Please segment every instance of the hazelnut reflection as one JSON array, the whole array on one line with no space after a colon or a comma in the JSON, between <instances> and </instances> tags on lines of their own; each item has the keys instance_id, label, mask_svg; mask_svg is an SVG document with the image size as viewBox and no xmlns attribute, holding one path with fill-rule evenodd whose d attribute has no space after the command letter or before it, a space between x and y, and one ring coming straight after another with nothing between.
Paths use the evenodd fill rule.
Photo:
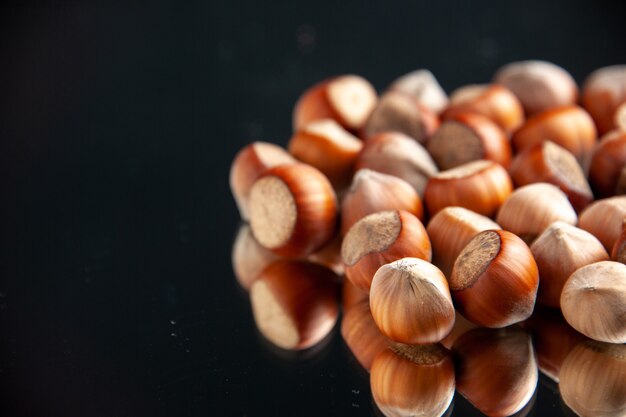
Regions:
<instances>
[{"instance_id":1,"label":"hazelnut reflection","mask_svg":"<svg viewBox=\"0 0 626 417\"><path fill-rule=\"evenodd\" d=\"M370 310L369 301L366 299L352 305L344 312L344 316L341 325L341 333L344 340L350 350L361 366L368 372L369 372L375 357L389 346L390 341L384 337L376 325L374 321Z\"/></svg>"},{"instance_id":2,"label":"hazelnut reflection","mask_svg":"<svg viewBox=\"0 0 626 417\"><path fill-rule=\"evenodd\" d=\"M527 322L533 336L533 345L536 353L539 370L555 382L559 383L559 372L563 362L571 350L579 343L588 339L585 336L575 330L569 325L558 311L545 308L538 307L533 315Z\"/></svg>"},{"instance_id":3,"label":"hazelnut reflection","mask_svg":"<svg viewBox=\"0 0 626 417\"><path fill-rule=\"evenodd\" d=\"M412 346L395 343L377 355L372 364L370 379L372 394L374 401L382 413L388 417L413 416L442 416L454 398L455 379L453 362L450 352L440 344Z\"/></svg>"},{"instance_id":4,"label":"hazelnut reflection","mask_svg":"<svg viewBox=\"0 0 626 417\"><path fill-rule=\"evenodd\" d=\"M586 341L578 345L568 354L563 363L560 372L560 382L559 387L562 398L565 404L581 417L616 417L626 415L626 345L620 344L612 344L594 341Z\"/></svg>"},{"instance_id":5,"label":"hazelnut reflection","mask_svg":"<svg viewBox=\"0 0 626 417\"><path fill-rule=\"evenodd\" d=\"M516 326L502 329L493 329L479 328L468 331L456 340L452 350L454 357L458 392L480 411L489 417L509 416L521 410L531 399L536 388L538 380L538 372L531 341L530 335Z\"/></svg>"},{"instance_id":6,"label":"hazelnut reflection","mask_svg":"<svg viewBox=\"0 0 626 417\"><path fill-rule=\"evenodd\" d=\"M279 257L260 245L254 237L248 224L242 224L239 228L233 244L231 255L232 265L235 276L238 282L243 289L247 291L263 270L269 265L279 258Z\"/></svg>"},{"instance_id":7,"label":"hazelnut reflection","mask_svg":"<svg viewBox=\"0 0 626 417\"><path fill-rule=\"evenodd\" d=\"M286 350L300 350L312 347L323 340L332 330L338 317L339 308L337 300L337 276L333 271L323 266L306 261L278 260L265 268L253 283L250 289L250 299L255 323L261 334L276 346Z\"/></svg>"}]
</instances>

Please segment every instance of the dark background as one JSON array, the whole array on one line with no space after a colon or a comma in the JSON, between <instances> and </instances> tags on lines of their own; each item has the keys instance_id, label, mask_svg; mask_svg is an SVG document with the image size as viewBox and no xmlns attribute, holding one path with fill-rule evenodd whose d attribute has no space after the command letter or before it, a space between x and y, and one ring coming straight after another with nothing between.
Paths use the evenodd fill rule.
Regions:
<instances>
[{"instance_id":1,"label":"dark background","mask_svg":"<svg viewBox=\"0 0 626 417\"><path fill-rule=\"evenodd\" d=\"M175 1L86 3L58 1L51 5L17 2L0 8L0 414L49 416L372 415L368 377L358 369L337 332L316 355L284 355L265 343L255 330L246 296L237 286L230 265L231 244L239 219L228 188L228 167L237 150L250 141L261 139L285 145L291 132L291 109L300 92L312 83L335 74L356 73L366 77L380 90L396 76L417 68L430 68L448 92L462 84L488 81L499 66L513 60L536 58L552 61L568 69L579 82L596 67L626 62L626 28L618 2L412 2L314 1L305 3L246 1ZM533 415L556 415L562 408L552 386L542 378ZM454 415L478 415L458 395Z\"/></svg>"}]
</instances>

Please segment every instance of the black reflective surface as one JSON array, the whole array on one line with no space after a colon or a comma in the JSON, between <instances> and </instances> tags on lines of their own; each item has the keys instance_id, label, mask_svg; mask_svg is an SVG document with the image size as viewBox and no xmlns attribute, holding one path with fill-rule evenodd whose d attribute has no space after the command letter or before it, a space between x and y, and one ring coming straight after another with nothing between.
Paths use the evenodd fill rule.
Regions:
<instances>
[{"instance_id":1,"label":"black reflective surface","mask_svg":"<svg viewBox=\"0 0 626 417\"><path fill-rule=\"evenodd\" d=\"M234 280L230 263L231 244L239 219L227 185L228 168L236 151L251 140L261 139L285 145L291 133L291 107L302 90L316 81L337 73L358 72L381 90L394 77L421 66L432 70L447 91L467 83L488 81L497 67L511 60L542 57L566 67L579 82L596 67L626 62L625 31L618 2L457 2L453 3L277 2L71 2L17 3L0 8L0 196L0 414L5 415L87 416L192 415L276 416L281 415L375 415L367 378L341 340L338 329L316 353L287 354L274 350L255 330L247 297ZM564 413L555 385L542 374L529 415L542 416ZM456 395L453 415L480 415L460 395Z\"/></svg>"}]
</instances>

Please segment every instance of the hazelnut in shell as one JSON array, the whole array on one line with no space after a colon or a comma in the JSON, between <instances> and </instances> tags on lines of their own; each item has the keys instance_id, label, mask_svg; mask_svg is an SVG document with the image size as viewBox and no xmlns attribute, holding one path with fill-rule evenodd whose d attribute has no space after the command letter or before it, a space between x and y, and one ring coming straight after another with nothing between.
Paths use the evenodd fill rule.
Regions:
<instances>
[{"instance_id":1,"label":"hazelnut in shell","mask_svg":"<svg viewBox=\"0 0 626 417\"><path fill-rule=\"evenodd\" d=\"M452 169L440 172L429 179L425 189L424 198L429 214L433 216L446 207L453 206L460 206L485 216L492 217L511 193L513 188L512 182L506 170L500 165L492 161L480 160L467 163Z\"/></svg>"},{"instance_id":2,"label":"hazelnut in shell","mask_svg":"<svg viewBox=\"0 0 626 417\"><path fill-rule=\"evenodd\" d=\"M455 313L446 278L440 270L428 262L415 258L403 258L380 267L374 276L370 291L370 306L374 320L381 331L386 337L394 341L407 344L426 344L439 342L450 333L454 325Z\"/></svg>"},{"instance_id":3,"label":"hazelnut in shell","mask_svg":"<svg viewBox=\"0 0 626 417\"><path fill-rule=\"evenodd\" d=\"M518 98L527 114L536 114L557 107L574 104L578 101L578 87L571 74L561 67L549 62L537 60L528 60L509 63L500 68L494 76L494 82L506 86Z\"/></svg>"},{"instance_id":4,"label":"hazelnut in shell","mask_svg":"<svg viewBox=\"0 0 626 417\"><path fill-rule=\"evenodd\" d=\"M421 198L424 194L424 189L429 178L438 172L437 166L425 148L412 138L402 133L396 132L385 132L373 136L366 141L362 150L356 160L355 170L368 169L401 178L413 186Z\"/></svg>"},{"instance_id":5,"label":"hazelnut in shell","mask_svg":"<svg viewBox=\"0 0 626 417\"><path fill-rule=\"evenodd\" d=\"M504 230L487 230L476 235L465 247L456 259L449 281L451 293L458 311L471 321L480 326L495 328L507 326L527 319L533 313L539 281L537 266L529 248L521 239L512 233Z\"/></svg>"},{"instance_id":6,"label":"hazelnut in shell","mask_svg":"<svg viewBox=\"0 0 626 417\"><path fill-rule=\"evenodd\" d=\"M561 296L561 307L564 317L571 326L583 334L595 340L611 343L626 343L626 264L610 261L602 261L581 267L573 273L565 283Z\"/></svg>"},{"instance_id":7,"label":"hazelnut in shell","mask_svg":"<svg viewBox=\"0 0 626 417\"><path fill-rule=\"evenodd\" d=\"M331 118L350 131L357 131L362 128L377 103L377 94L372 85L365 78L355 75L350 74L339 76L322 81L305 91L298 100L293 111L293 123L294 131L298 131L312 121Z\"/></svg>"},{"instance_id":8,"label":"hazelnut in shell","mask_svg":"<svg viewBox=\"0 0 626 417\"><path fill-rule=\"evenodd\" d=\"M345 265L345 275L356 286L364 290L369 291L374 274L383 265L407 257L413 257L430 261L432 254L430 241L423 225L420 220L410 213L402 210L393 210L374 213L365 217L354 224L344 238L342 244L341 255Z\"/></svg>"},{"instance_id":9,"label":"hazelnut in shell","mask_svg":"<svg viewBox=\"0 0 626 417\"><path fill-rule=\"evenodd\" d=\"M354 163L363 145L359 139L344 129L335 121L331 119L320 119L305 125L293 135L288 145L289 152L297 159L318 169L326 176L336 189L340 190L346 187L351 181L354 169Z\"/></svg>"},{"instance_id":10,"label":"hazelnut in shell","mask_svg":"<svg viewBox=\"0 0 626 417\"><path fill-rule=\"evenodd\" d=\"M429 108L423 105L415 96L398 91L391 90L382 95L376 107L373 111L363 130L363 136L365 140L377 134L385 132L394 131L403 133L413 138L421 144L425 144L439 126L439 121L436 114L432 112Z\"/></svg>"},{"instance_id":11,"label":"hazelnut in shell","mask_svg":"<svg viewBox=\"0 0 626 417\"><path fill-rule=\"evenodd\" d=\"M231 190L241 216L243 220L248 220L248 203L250 191L255 181L268 169L275 166L285 164L295 163L296 161L286 150L276 145L265 142L253 142L239 151L232 163L230 170L229 182Z\"/></svg>"},{"instance_id":12,"label":"hazelnut in shell","mask_svg":"<svg viewBox=\"0 0 626 417\"><path fill-rule=\"evenodd\" d=\"M337 201L335 193L329 181L320 171L306 164L297 163L279 166L269 169L255 182L250 192L249 207L251 228L255 238L264 247L281 256L297 257L311 254L330 242L336 229L337 217Z\"/></svg>"},{"instance_id":13,"label":"hazelnut in shell","mask_svg":"<svg viewBox=\"0 0 626 417\"><path fill-rule=\"evenodd\" d=\"M427 232L431 242L433 257L432 261L443 273L447 278L450 274L454 263L458 255L474 236L484 230L496 229L500 229L499 225L489 218L462 207L457 207L453 206L442 209L436 215L432 217L427 226Z\"/></svg>"},{"instance_id":14,"label":"hazelnut in shell","mask_svg":"<svg viewBox=\"0 0 626 417\"><path fill-rule=\"evenodd\" d=\"M572 273L579 268L589 264L610 259L608 254L598 239L588 232L562 221L553 222L533 243L530 248L538 267L540 279L537 302L544 305L558 309L560 305L561 292L565 283Z\"/></svg>"},{"instance_id":15,"label":"hazelnut in shell","mask_svg":"<svg viewBox=\"0 0 626 417\"><path fill-rule=\"evenodd\" d=\"M623 222L626 217L626 196L622 195L598 200L588 206L580 215L578 227L589 232L598 238L608 252L612 251L613 247L621 234Z\"/></svg>"},{"instance_id":16,"label":"hazelnut in shell","mask_svg":"<svg viewBox=\"0 0 626 417\"><path fill-rule=\"evenodd\" d=\"M344 236L354 223L367 215L381 211L398 209L407 211L422 219L424 214L421 200L416 190L408 183L400 178L367 169L361 169L355 174L351 186L343 197L341 205L341 231Z\"/></svg>"},{"instance_id":17,"label":"hazelnut in shell","mask_svg":"<svg viewBox=\"0 0 626 417\"><path fill-rule=\"evenodd\" d=\"M532 243L534 239L553 223L557 221L561 221L574 225L578 219L575 211L565 194L554 185L546 183L534 183L516 189L504 203L498 212L496 222L504 229L514 233L528 243Z\"/></svg>"}]
</instances>

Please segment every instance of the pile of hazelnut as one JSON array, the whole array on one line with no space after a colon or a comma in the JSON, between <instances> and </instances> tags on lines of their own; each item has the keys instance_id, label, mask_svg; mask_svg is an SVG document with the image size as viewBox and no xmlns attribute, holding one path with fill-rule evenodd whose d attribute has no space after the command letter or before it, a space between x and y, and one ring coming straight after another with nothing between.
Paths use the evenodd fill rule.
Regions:
<instances>
[{"instance_id":1,"label":"pile of hazelnut","mask_svg":"<svg viewBox=\"0 0 626 417\"><path fill-rule=\"evenodd\" d=\"M428 70L418 70L397 79L379 96L368 80L349 74L327 79L304 91L293 111L293 134L286 150L271 143L255 142L242 149L233 160L229 183L244 222L233 247L233 267L238 281L250 294L255 323L264 337L282 349L300 350L315 346L331 332L343 307L341 334L358 361L371 375L373 398L386 415L412 406L402 403L402 389L391 380L424 381L422 389L433 390L418 407L436 416L446 411L455 389L455 374L448 349L474 353L490 361L512 362L505 343L514 339L525 353L514 374L533 373L534 356L528 333L513 325L528 321L537 303L561 313L572 328L587 338L610 344L626 344L626 194L626 118L626 65L601 68L588 75L581 90L567 70L545 61L527 61L508 64L496 72L492 84L463 86L448 96ZM519 396L489 415L512 415L528 403L537 381L535 366L529 389L518 388ZM501 357L479 346L491 339L502 348ZM623 345L613 345L619 350L621 375L626 375Z\"/></svg>"}]
</instances>

